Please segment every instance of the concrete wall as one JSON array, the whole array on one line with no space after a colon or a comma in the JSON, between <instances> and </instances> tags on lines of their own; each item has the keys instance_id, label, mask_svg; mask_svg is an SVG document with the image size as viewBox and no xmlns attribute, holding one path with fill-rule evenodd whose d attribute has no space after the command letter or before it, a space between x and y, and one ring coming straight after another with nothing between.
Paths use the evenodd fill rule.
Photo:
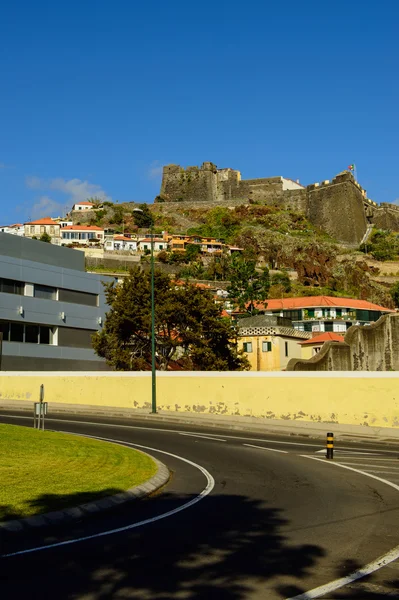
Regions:
<instances>
[{"instance_id":1,"label":"concrete wall","mask_svg":"<svg viewBox=\"0 0 399 600\"><path fill-rule=\"evenodd\" d=\"M158 407L160 411L179 412L214 415L253 417L261 422L273 419L290 422L361 425L381 427L399 428L399 374L393 373L270 373L158 372L157 377ZM150 411L151 397L151 374L146 372L124 373L22 373L4 373L0 374L0 406L9 406L9 401L14 401L16 406L32 407L32 403L38 400L40 385L45 385L45 400L50 403L50 408L59 405L72 410L75 405L95 408L108 407L126 409Z\"/></svg>"},{"instance_id":2,"label":"concrete wall","mask_svg":"<svg viewBox=\"0 0 399 600\"><path fill-rule=\"evenodd\" d=\"M318 354L310 359L291 359L287 367L287 371L399 371L399 314L384 315L375 323L369 326L352 326L347 332L343 342L326 342Z\"/></svg>"}]
</instances>

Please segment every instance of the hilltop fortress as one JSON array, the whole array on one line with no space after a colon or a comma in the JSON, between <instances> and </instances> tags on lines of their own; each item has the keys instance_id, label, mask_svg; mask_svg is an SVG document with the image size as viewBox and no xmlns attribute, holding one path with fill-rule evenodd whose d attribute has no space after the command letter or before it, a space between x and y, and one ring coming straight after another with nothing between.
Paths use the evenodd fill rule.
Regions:
<instances>
[{"instance_id":1,"label":"hilltop fortress","mask_svg":"<svg viewBox=\"0 0 399 600\"><path fill-rule=\"evenodd\" d=\"M214 206L224 206L253 203L277 206L303 213L310 222L324 230L330 235L343 243L355 246L362 242L374 225L380 228L399 231L399 206L391 204L379 204L367 198L367 193L355 180L351 172L344 171L332 179L304 187L297 181L282 177L277 177L243 180L239 171L230 168L218 169L212 162L204 162L201 167L191 167L183 168L178 165L168 165L163 168L163 177L160 195L156 200L166 202L208 203Z\"/></svg>"}]
</instances>

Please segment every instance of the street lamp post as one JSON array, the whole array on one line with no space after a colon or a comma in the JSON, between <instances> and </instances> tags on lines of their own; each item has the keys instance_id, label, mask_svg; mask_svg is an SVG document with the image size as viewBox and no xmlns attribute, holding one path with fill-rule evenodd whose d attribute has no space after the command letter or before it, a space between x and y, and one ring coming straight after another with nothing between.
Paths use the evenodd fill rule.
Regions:
<instances>
[{"instance_id":1,"label":"street lamp post","mask_svg":"<svg viewBox=\"0 0 399 600\"><path fill-rule=\"evenodd\" d=\"M155 415L157 411L156 396L156 358L155 349L156 351L155 342L155 306L154 283L154 234L153 225L152 223L150 228L151 242L151 261L150 259L151 267L151 370L152 374L151 379L151 413ZM133 211L143 213L143 210L138 208L134 208Z\"/></svg>"}]
</instances>

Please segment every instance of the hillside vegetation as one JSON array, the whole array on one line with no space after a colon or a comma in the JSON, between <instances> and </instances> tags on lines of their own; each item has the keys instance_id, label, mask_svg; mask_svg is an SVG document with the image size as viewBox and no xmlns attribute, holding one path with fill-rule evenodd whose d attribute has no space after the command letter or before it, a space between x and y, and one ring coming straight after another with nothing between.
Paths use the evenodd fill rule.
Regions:
<instances>
[{"instance_id":1,"label":"hillside vegetation","mask_svg":"<svg viewBox=\"0 0 399 600\"><path fill-rule=\"evenodd\" d=\"M398 261L399 239L395 233L378 230L374 231L366 246L362 246L358 251L343 248L338 242L310 223L303 214L273 206L251 204L232 207L205 205L193 208L182 203L180 207L157 203L148 206L154 219L154 231L194 235L221 239L227 244L241 248L245 258L257 261L258 265L281 271L278 277L272 278L269 297L309 295L325 295L348 296L364 299L389 307L393 305L389 283L378 283L374 279L383 268L383 260ZM165 252L159 254L159 261L165 264L179 264L180 275L187 278L221 280L228 280L231 276L231 259L228 255L217 258L200 257L197 253L191 251L181 254ZM74 214L74 221L111 228L115 233L136 233L141 231L135 223L134 203L118 204L104 203L100 209L86 214ZM380 268L368 264L365 253L379 261ZM291 270L297 272L297 280L292 281L288 274Z\"/></svg>"}]
</instances>

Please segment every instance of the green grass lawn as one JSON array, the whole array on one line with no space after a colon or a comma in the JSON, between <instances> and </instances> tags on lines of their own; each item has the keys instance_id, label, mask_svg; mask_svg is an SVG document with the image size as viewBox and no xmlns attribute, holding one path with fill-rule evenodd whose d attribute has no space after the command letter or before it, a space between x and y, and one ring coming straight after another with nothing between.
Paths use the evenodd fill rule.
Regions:
<instances>
[{"instance_id":1,"label":"green grass lawn","mask_svg":"<svg viewBox=\"0 0 399 600\"><path fill-rule=\"evenodd\" d=\"M0 520L23 517L73 506L122 491L146 481L156 473L156 464L148 457L134 450L119 445L66 434L47 431L43 432L24 427L0 424Z\"/></svg>"}]
</instances>

